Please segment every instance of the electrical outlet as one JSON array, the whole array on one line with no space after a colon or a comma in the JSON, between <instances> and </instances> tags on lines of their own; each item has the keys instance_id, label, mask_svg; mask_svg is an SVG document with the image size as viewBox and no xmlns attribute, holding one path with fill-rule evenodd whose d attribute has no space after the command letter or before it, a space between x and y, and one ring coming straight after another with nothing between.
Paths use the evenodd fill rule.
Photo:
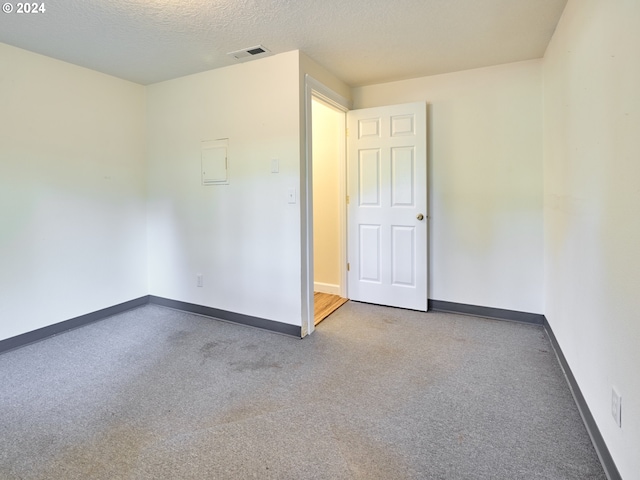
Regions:
<instances>
[{"instance_id":1,"label":"electrical outlet","mask_svg":"<svg viewBox=\"0 0 640 480\"><path fill-rule=\"evenodd\" d=\"M203 287L203 276L202 274L198 274L196 275L197 283L197 287Z\"/></svg>"},{"instance_id":2,"label":"electrical outlet","mask_svg":"<svg viewBox=\"0 0 640 480\"><path fill-rule=\"evenodd\" d=\"M611 407L611 413L617 425L621 428L621 423L622 419L621 414L621 406L622 400L621 395L617 392L615 388L612 388Z\"/></svg>"}]
</instances>

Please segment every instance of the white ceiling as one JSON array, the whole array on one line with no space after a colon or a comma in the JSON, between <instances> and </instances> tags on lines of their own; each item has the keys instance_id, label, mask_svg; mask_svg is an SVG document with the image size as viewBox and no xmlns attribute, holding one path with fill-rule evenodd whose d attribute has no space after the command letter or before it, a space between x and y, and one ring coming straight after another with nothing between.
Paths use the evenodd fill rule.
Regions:
<instances>
[{"instance_id":1,"label":"white ceiling","mask_svg":"<svg viewBox=\"0 0 640 480\"><path fill-rule=\"evenodd\" d=\"M0 42L12 45L139 83L148 84L237 63L226 53L261 44L274 53L300 49L351 86L357 86L468 69L542 57L567 0L39 0L45 4L46 12L34 14L0 13Z\"/></svg>"}]
</instances>

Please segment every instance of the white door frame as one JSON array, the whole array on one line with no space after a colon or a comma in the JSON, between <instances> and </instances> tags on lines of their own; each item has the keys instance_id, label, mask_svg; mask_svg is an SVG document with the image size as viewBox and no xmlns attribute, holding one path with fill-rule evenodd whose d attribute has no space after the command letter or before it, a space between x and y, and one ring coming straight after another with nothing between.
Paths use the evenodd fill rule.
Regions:
<instances>
[{"instance_id":1,"label":"white door frame","mask_svg":"<svg viewBox=\"0 0 640 480\"><path fill-rule=\"evenodd\" d=\"M351 102L312 77L308 73L305 77L305 129L306 155L300 197L303 201L303 207L301 213L302 235L302 331L303 335L312 333L315 329L314 320L314 271L313 264L314 260L313 247L313 190L312 167L312 98L315 97L345 113L351 108ZM340 192L341 200L340 204L341 266L341 286L345 297L347 284L346 271L346 162L346 131L345 138L343 165L341 165Z\"/></svg>"}]
</instances>

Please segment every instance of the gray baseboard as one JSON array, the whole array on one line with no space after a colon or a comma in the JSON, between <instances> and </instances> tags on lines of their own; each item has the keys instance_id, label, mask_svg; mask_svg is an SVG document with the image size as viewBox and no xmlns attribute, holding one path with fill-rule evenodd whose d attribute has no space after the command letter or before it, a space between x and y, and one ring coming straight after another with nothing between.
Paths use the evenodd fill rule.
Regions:
<instances>
[{"instance_id":1,"label":"gray baseboard","mask_svg":"<svg viewBox=\"0 0 640 480\"><path fill-rule=\"evenodd\" d=\"M561 366L563 370L576 404L584 423L604 470L608 480L623 480L619 472L589 408L574 376L559 345L550 325L545 317L544 322L544 328Z\"/></svg>"},{"instance_id":2,"label":"gray baseboard","mask_svg":"<svg viewBox=\"0 0 640 480\"><path fill-rule=\"evenodd\" d=\"M436 311L469 315L500 320L506 320L539 325L543 327L555 352L573 396L576 404L608 480L622 480L621 476L586 402L578 384L566 360L549 323L544 315L515 311L434 300L428 300L429 310Z\"/></svg>"},{"instance_id":3,"label":"gray baseboard","mask_svg":"<svg viewBox=\"0 0 640 480\"><path fill-rule=\"evenodd\" d=\"M234 323L255 327L270 331L300 338L301 336L301 327L270 320L204 306L185 302L168 299L151 295L149 298L149 303L197 314Z\"/></svg>"},{"instance_id":4,"label":"gray baseboard","mask_svg":"<svg viewBox=\"0 0 640 480\"><path fill-rule=\"evenodd\" d=\"M147 295L136 299L93 312L6 339L0 341L0 354L47 338L107 318L150 303L230 322L254 327L299 338L301 337L301 327L264 319L189 303L177 301L151 295Z\"/></svg>"},{"instance_id":5,"label":"gray baseboard","mask_svg":"<svg viewBox=\"0 0 640 480\"><path fill-rule=\"evenodd\" d=\"M44 339L106 318L145 305L149 302L147 295L139 298L83 315L51 325L0 341L0 354Z\"/></svg>"},{"instance_id":6,"label":"gray baseboard","mask_svg":"<svg viewBox=\"0 0 640 480\"><path fill-rule=\"evenodd\" d=\"M0 341L0 354L44 339L150 303L235 323L259 328L300 338L301 334L301 327L199 305L148 295L71 319ZM434 300L429 300L429 310L462 314L488 318L521 322L543 326L547 334L564 373L575 401L598 456L609 480L623 480L619 472L570 368L559 345L551 327L544 315Z\"/></svg>"},{"instance_id":7,"label":"gray baseboard","mask_svg":"<svg viewBox=\"0 0 640 480\"><path fill-rule=\"evenodd\" d=\"M464 304L437 300L428 299L428 310L450 313L455 313L481 317L493 319L513 321L538 325L544 325L544 315L503 309Z\"/></svg>"}]
</instances>

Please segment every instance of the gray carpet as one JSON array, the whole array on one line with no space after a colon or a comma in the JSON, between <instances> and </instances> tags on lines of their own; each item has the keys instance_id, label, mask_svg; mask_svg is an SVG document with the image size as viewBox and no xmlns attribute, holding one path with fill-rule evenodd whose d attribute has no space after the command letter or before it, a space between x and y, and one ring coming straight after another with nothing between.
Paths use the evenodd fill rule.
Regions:
<instances>
[{"instance_id":1,"label":"gray carpet","mask_svg":"<svg viewBox=\"0 0 640 480\"><path fill-rule=\"evenodd\" d=\"M7 479L445 479L605 479L604 474L546 336L540 327L439 313L420 313L349 302L319 325L312 337L301 340L154 306L145 307L0 355L0 479Z\"/></svg>"}]
</instances>

